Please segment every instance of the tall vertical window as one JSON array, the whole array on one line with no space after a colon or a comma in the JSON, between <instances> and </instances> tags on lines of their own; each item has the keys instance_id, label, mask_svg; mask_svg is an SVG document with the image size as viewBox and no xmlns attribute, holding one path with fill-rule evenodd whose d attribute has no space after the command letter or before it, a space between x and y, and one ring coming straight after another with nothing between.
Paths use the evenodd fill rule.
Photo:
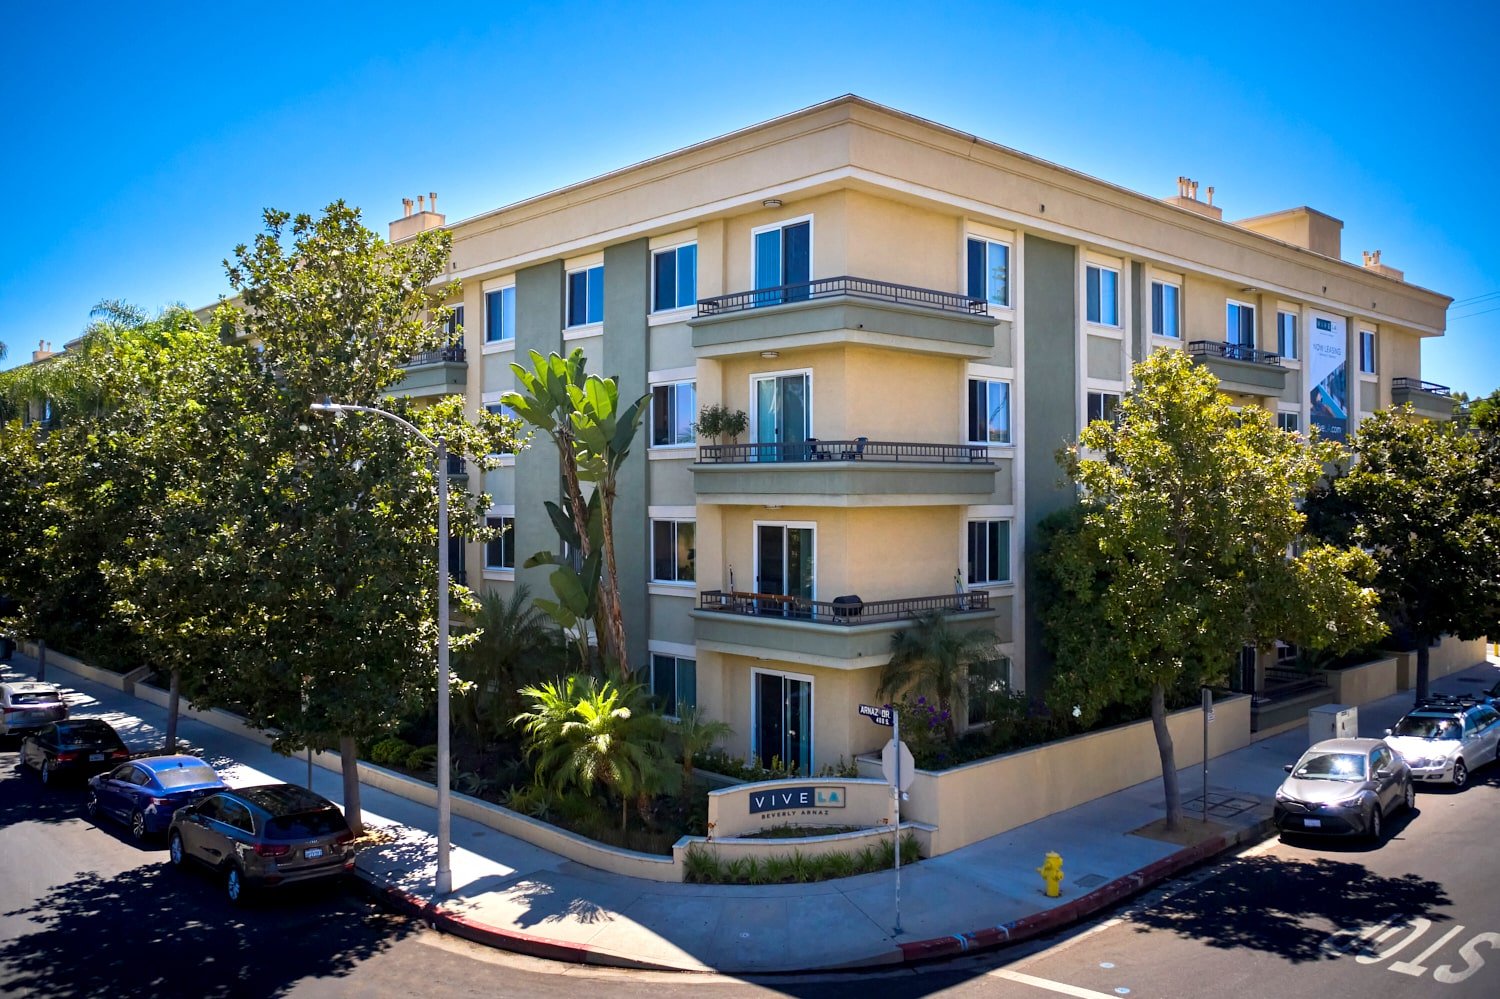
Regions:
<instances>
[{"instance_id":1,"label":"tall vertical window","mask_svg":"<svg viewBox=\"0 0 1500 999\"><path fill-rule=\"evenodd\" d=\"M1120 394L1105 392L1087 392L1087 421L1091 422L1099 420L1114 422L1121 399Z\"/></svg>"},{"instance_id":2,"label":"tall vertical window","mask_svg":"<svg viewBox=\"0 0 1500 999\"><path fill-rule=\"evenodd\" d=\"M652 581L670 583L691 582L695 580L695 521L652 520Z\"/></svg>"},{"instance_id":3,"label":"tall vertical window","mask_svg":"<svg viewBox=\"0 0 1500 999\"><path fill-rule=\"evenodd\" d=\"M1179 318L1180 314L1179 300L1180 290L1178 286L1158 281L1151 284L1151 331L1153 335L1174 338L1180 338Z\"/></svg>"},{"instance_id":4,"label":"tall vertical window","mask_svg":"<svg viewBox=\"0 0 1500 999\"><path fill-rule=\"evenodd\" d=\"M649 682L651 693L663 715L670 717L678 717L683 709L696 709L696 660L689 658L653 652L651 656Z\"/></svg>"},{"instance_id":5,"label":"tall vertical window","mask_svg":"<svg viewBox=\"0 0 1500 999\"><path fill-rule=\"evenodd\" d=\"M653 311L660 312L694 305L696 301L696 272L697 244L692 243L670 249L659 251L653 255Z\"/></svg>"},{"instance_id":6,"label":"tall vertical window","mask_svg":"<svg viewBox=\"0 0 1500 999\"><path fill-rule=\"evenodd\" d=\"M515 570L515 522L512 516L488 516L486 520L486 526L503 532L485 543L485 568L492 570Z\"/></svg>"},{"instance_id":7,"label":"tall vertical window","mask_svg":"<svg viewBox=\"0 0 1500 999\"><path fill-rule=\"evenodd\" d=\"M604 266L601 264L590 268L569 272L567 276L567 327L574 327L599 323L604 320Z\"/></svg>"},{"instance_id":8,"label":"tall vertical window","mask_svg":"<svg viewBox=\"0 0 1500 999\"><path fill-rule=\"evenodd\" d=\"M696 415L696 400L695 383L691 381L653 386L652 391L651 414L651 446L656 447L679 445L691 445L694 441L693 426Z\"/></svg>"},{"instance_id":9,"label":"tall vertical window","mask_svg":"<svg viewBox=\"0 0 1500 999\"><path fill-rule=\"evenodd\" d=\"M753 233L754 267L754 285L756 290L786 288L782 291L768 291L756 297L756 305L772 305L784 302L805 300L808 296L807 284L810 280L811 256L811 222L807 220L760 229Z\"/></svg>"},{"instance_id":10,"label":"tall vertical window","mask_svg":"<svg viewBox=\"0 0 1500 999\"><path fill-rule=\"evenodd\" d=\"M515 340L515 302L516 288L512 286L485 293L485 342L494 343Z\"/></svg>"},{"instance_id":11,"label":"tall vertical window","mask_svg":"<svg viewBox=\"0 0 1500 999\"><path fill-rule=\"evenodd\" d=\"M970 378L968 382L968 403L967 407L968 441L972 443L1011 445L1010 383L1001 380Z\"/></svg>"},{"instance_id":12,"label":"tall vertical window","mask_svg":"<svg viewBox=\"0 0 1500 999\"><path fill-rule=\"evenodd\" d=\"M1297 358L1297 316L1293 313L1278 310L1277 318L1278 353L1283 357L1293 359Z\"/></svg>"},{"instance_id":13,"label":"tall vertical window","mask_svg":"<svg viewBox=\"0 0 1500 999\"><path fill-rule=\"evenodd\" d=\"M967 293L970 298L987 301L991 304L1006 307L1010 305L1009 287L1010 277L1010 246L1004 243L971 237L967 241Z\"/></svg>"},{"instance_id":14,"label":"tall vertical window","mask_svg":"<svg viewBox=\"0 0 1500 999\"><path fill-rule=\"evenodd\" d=\"M461 303L450 307L450 312L444 324L444 329L448 343L456 345L460 343L464 322L464 307Z\"/></svg>"},{"instance_id":15,"label":"tall vertical window","mask_svg":"<svg viewBox=\"0 0 1500 999\"><path fill-rule=\"evenodd\" d=\"M1010 562L1010 522L1006 520L987 520L970 520L967 525L967 582L976 585L1007 583L1011 581Z\"/></svg>"},{"instance_id":16,"label":"tall vertical window","mask_svg":"<svg viewBox=\"0 0 1500 999\"><path fill-rule=\"evenodd\" d=\"M1253 349L1255 342L1255 307L1248 304L1231 301L1226 305L1226 343Z\"/></svg>"},{"instance_id":17,"label":"tall vertical window","mask_svg":"<svg viewBox=\"0 0 1500 999\"><path fill-rule=\"evenodd\" d=\"M1087 321L1092 324L1116 327L1120 325L1119 316L1118 271L1112 269L1089 264L1086 269L1086 311Z\"/></svg>"},{"instance_id":18,"label":"tall vertical window","mask_svg":"<svg viewBox=\"0 0 1500 999\"><path fill-rule=\"evenodd\" d=\"M1376 348L1376 332L1368 330L1361 330L1359 334L1359 351L1360 371L1364 373L1376 373L1377 369L1376 360L1377 353Z\"/></svg>"}]
</instances>

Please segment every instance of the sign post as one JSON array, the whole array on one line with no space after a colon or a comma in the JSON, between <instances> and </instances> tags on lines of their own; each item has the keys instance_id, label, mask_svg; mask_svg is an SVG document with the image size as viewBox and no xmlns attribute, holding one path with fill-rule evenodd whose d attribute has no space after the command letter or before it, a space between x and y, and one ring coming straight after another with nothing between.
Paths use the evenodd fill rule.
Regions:
<instances>
[{"instance_id":1,"label":"sign post","mask_svg":"<svg viewBox=\"0 0 1500 999\"><path fill-rule=\"evenodd\" d=\"M1206 686L1201 689L1202 699L1203 725L1203 743L1202 776L1203 790L1202 821L1208 823L1207 813L1209 805L1208 794L1208 772L1209 742L1208 725L1213 719L1213 697L1211 688Z\"/></svg>"},{"instance_id":2,"label":"sign post","mask_svg":"<svg viewBox=\"0 0 1500 999\"><path fill-rule=\"evenodd\" d=\"M915 767L912 755L908 747L900 741L899 712L892 708L860 704L858 713L878 725L893 728L892 740L882 750L882 772L890 784L894 810L895 919L893 935L903 934L900 918L900 879L901 857L900 808L902 795L912 783Z\"/></svg>"}]
</instances>

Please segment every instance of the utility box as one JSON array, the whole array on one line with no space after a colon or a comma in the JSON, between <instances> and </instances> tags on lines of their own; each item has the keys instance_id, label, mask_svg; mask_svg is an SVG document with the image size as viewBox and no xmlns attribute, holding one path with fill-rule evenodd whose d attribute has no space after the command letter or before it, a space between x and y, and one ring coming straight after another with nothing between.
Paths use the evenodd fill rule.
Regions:
<instances>
[{"instance_id":1,"label":"utility box","mask_svg":"<svg viewBox=\"0 0 1500 999\"><path fill-rule=\"evenodd\" d=\"M1311 708L1308 713L1308 733L1310 746L1326 739L1358 738L1358 708L1354 706L1332 704Z\"/></svg>"}]
</instances>

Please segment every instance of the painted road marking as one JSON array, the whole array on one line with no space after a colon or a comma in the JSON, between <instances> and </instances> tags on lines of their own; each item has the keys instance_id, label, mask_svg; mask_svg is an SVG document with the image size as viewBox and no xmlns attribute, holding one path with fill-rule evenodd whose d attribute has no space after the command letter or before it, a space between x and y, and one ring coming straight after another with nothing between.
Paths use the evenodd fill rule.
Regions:
<instances>
[{"instance_id":1,"label":"painted road marking","mask_svg":"<svg viewBox=\"0 0 1500 999\"><path fill-rule=\"evenodd\" d=\"M1423 916L1408 917L1394 917L1368 927L1336 931L1323 941L1322 950L1335 956L1353 955L1357 964L1378 965L1398 955L1434 927L1433 921ZM1433 980L1445 984L1459 984L1472 976L1487 963L1480 951L1481 946L1494 950L1500 949L1500 933L1480 932L1472 935L1458 949L1458 956L1464 963L1458 968L1447 962L1431 968ZM1442 948L1464 932L1467 927L1455 923L1412 959L1392 962L1385 970L1421 978L1430 968L1425 963Z\"/></svg>"},{"instance_id":2,"label":"painted road marking","mask_svg":"<svg viewBox=\"0 0 1500 999\"><path fill-rule=\"evenodd\" d=\"M987 972L987 977L994 977L1030 986L1077 999L1115 999L1115 994L1099 992L1005 969L995 969Z\"/></svg>"}]
</instances>

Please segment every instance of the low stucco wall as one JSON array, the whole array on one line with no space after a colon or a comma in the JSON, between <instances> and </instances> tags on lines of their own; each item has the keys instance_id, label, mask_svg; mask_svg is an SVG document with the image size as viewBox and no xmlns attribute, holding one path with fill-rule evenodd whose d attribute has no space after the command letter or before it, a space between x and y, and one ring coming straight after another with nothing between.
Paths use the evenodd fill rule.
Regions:
<instances>
[{"instance_id":1,"label":"low stucco wall","mask_svg":"<svg viewBox=\"0 0 1500 999\"><path fill-rule=\"evenodd\" d=\"M124 693L131 693L136 683L150 672L150 668L144 667L122 674L94 667L64 653L49 648L47 655L47 668L61 670ZM22 651L33 658L38 658L39 646L35 642L24 641L17 643Z\"/></svg>"},{"instance_id":2,"label":"low stucco wall","mask_svg":"<svg viewBox=\"0 0 1500 999\"><path fill-rule=\"evenodd\" d=\"M1466 641L1461 640L1450 635L1443 638L1438 646L1433 647L1429 654L1430 680L1450 675L1486 661L1486 640L1482 638Z\"/></svg>"},{"instance_id":3,"label":"low stucco wall","mask_svg":"<svg viewBox=\"0 0 1500 999\"><path fill-rule=\"evenodd\" d=\"M711 853L724 862L754 858L761 860L775 856L788 856L796 852L806 856L818 856L833 853L856 853L868 846L890 841L893 835L888 822L882 826L836 834L798 838L725 838L685 837L674 846L674 859L680 869L685 869L686 855L689 850ZM922 856L931 856L933 828L924 824L902 821L901 834L914 836Z\"/></svg>"},{"instance_id":4,"label":"low stucco wall","mask_svg":"<svg viewBox=\"0 0 1500 999\"><path fill-rule=\"evenodd\" d=\"M869 827L889 823L892 817L891 786L881 779L796 778L748 783L711 791L708 795L708 827L711 839L730 839L784 825L815 828L851 826Z\"/></svg>"},{"instance_id":5,"label":"low stucco wall","mask_svg":"<svg viewBox=\"0 0 1500 999\"><path fill-rule=\"evenodd\" d=\"M1362 705L1392 695L1402 688L1398 687L1399 662L1395 656L1338 670L1321 671L1327 678L1332 691L1334 703L1346 705Z\"/></svg>"},{"instance_id":6,"label":"low stucco wall","mask_svg":"<svg viewBox=\"0 0 1500 999\"><path fill-rule=\"evenodd\" d=\"M1085 734L940 772L918 771L902 816L935 827L931 855L939 855L1161 775L1160 760L1150 719ZM1209 726L1209 758L1250 744L1250 697L1235 695L1215 703L1215 719ZM1203 762L1202 709L1190 708L1167 716L1178 768ZM862 773L880 764L863 756L859 761Z\"/></svg>"},{"instance_id":7,"label":"low stucco wall","mask_svg":"<svg viewBox=\"0 0 1500 999\"><path fill-rule=\"evenodd\" d=\"M181 698L179 704L179 715L184 718L190 718L226 732L252 740L266 746L271 746L279 733L257 729L250 725L243 717L221 709L197 709L190 706L185 698ZM133 690L133 696L164 709L169 707L170 695L168 691L142 683L136 683Z\"/></svg>"}]
</instances>

